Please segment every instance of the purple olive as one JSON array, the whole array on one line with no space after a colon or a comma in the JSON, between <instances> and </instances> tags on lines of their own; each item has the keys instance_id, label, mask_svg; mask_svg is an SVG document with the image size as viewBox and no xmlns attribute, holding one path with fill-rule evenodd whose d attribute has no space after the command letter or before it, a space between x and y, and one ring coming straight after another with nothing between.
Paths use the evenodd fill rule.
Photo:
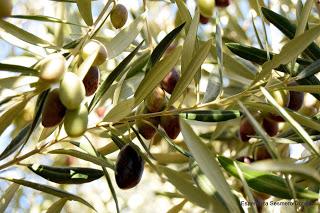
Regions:
<instances>
[{"instance_id":1,"label":"purple olive","mask_svg":"<svg viewBox=\"0 0 320 213\"><path fill-rule=\"evenodd\" d=\"M304 94L303 92L291 91L290 92L290 100L288 106L288 108L292 110L297 111L302 107L304 100ZM289 84L289 86L293 86L298 85L296 82L292 82L294 83Z\"/></svg>"},{"instance_id":2,"label":"purple olive","mask_svg":"<svg viewBox=\"0 0 320 213\"><path fill-rule=\"evenodd\" d=\"M139 154L131 145L127 144L120 151L117 158L115 169L115 176L116 182L119 188L124 189L128 189L136 186L140 181L141 180L144 168L144 161Z\"/></svg>"},{"instance_id":3,"label":"purple olive","mask_svg":"<svg viewBox=\"0 0 320 213\"><path fill-rule=\"evenodd\" d=\"M50 127L52 127L58 124L62 121L64 117L66 112L66 108L65 107L60 100L59 95L59 89L53 89L48 95L45 102L44 107L42 114L42 125L47 128Z\"/></svg>"},{"instance_id":4,"label":"purple olive","mask_svg":"<svg viewBox=\"0 0 320 213\"><path fill-rule=\"evenodd\" d=\"M230 5L230 0L215 0L215 5L218 7L226 7Z\"/></svg>"},{"instance_id":5,"label":"purple olive","mask_svg":"<svg viewBox=\"0 0 320 213\"><path fill-rule=\"evenodd\" d=\"M85 87L86 95L86 96L90 96L94 94L98 87L99 86L100 72L97 66L94 66L90 68L83 80L83 83Z\"/></svg>"},{"instance_id":6,"label":"purple olive","mask_svg":"<svg viewBox=\"0 0 320 213\"><path fill-rule=\"evenodd\" d=\"M200 20L199 20L201 24L205 25L206 24L209 22L209 18L204 16L201 14L200 15Z\"/></svg>"},{"instance_id":7,"label":"purple olive","mask_svg":"<svg viewBox=\"0 0 320 213\"><path fill-rule=\"evenodd\" d=\"M156 133L156 129L150 125L145 122L145 121L149 122L155 126L157 128L160 122L160 121L159 117L149 117L147 118L142 119L144 120L138 119L136 121L136 125L140 134L147 140L151 139L155 134ZM151 113L146 109L148 108L144 108L143 110L143 114Z\"/></svg>"},{"instance_id":8,"label":"purple olive","mask_svg":"<svg viewBox=\"0 0 320 213\"><path fill-rule=\"evenodd\" d=\"M176 139L179 134L181 130L179 120L179 116L177 115L169 115L165 116L161 116L160 120L160 124L161 126L165 131L169 138L174 139ZM170 109L172 110L176 108L172 107Z\"/></svg>"},{"instance_id":9,"label":"purple olive","mask_svg":"<svg viewBox=\"0 0 320 213\"><path fill-rule=\"evenodd\" d=\"M243 118L240 123L239 135L241 140L241 141L245 142L249 141L251 135L255 135L256 134L255 130L247 118Z\"/></svg>"},{"instance_id":10,"label":"purple olive","mask_svg":"<svg viewBox=\"0 0 320 213\"><path fill-rule=\"evenodd\" d=\"M179 72L175 69L173 68L166 76L162 81L161 83L161 87L167 92L171 95L177 83L180 78L180 76Z\"/></svg>"},{"instance_id":11,"label":"purple olive","mask_svg":"<svg viewBox=\"0 0 320 213\"><path fill-rule=\"evenodd\" d=\"M262 160L271 159L272 157L269 153L267 149L263 144L262 146L258 146L255 148L254 155L254 159L255 161Z\"/></svg>"},{"instance_id":12,"label":"purple olive","mask_svg":"<svg viewBox=\"0 0 320 213\"><path fill-rule=\"evenodd\" d=\"M263 127L267 134L272 137L276 135L277 135L277 134L279 130L278 124L277 122L273 120L268 118L264 118L262 124Z\"/></svg>"}]
</instances>

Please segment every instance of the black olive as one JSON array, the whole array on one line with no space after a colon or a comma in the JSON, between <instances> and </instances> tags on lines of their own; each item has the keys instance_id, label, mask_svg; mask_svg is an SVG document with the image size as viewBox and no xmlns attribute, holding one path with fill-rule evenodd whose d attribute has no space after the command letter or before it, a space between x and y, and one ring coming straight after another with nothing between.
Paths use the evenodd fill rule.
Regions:
<instances>
[{"instance_id":1,"label":"black olive","mask_svg":"<svg viewBox=\"0 0 320 213\"><path fill-rule=\"evenodd\" d=\"M133 187L137 185L140 181L143 173L144 167L144 162L140 155L139 154L131 145L127 144L121 150L117 158L115 172L115 176L116 182L119 188L124 189L128 189Z\"/></svg>"}]
</instances>

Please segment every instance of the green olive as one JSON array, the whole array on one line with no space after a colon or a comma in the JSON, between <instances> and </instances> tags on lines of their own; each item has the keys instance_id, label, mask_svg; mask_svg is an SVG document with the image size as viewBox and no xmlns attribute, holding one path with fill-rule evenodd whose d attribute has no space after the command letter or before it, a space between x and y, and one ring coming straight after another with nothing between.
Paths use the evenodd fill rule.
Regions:
<instances>
[{"instance_id":1,"label":"green olive","mask_svg":"<svg viewBox=\"0 0 320 213\"><path fill-rule=\"evenodd\" d=\"M275 91L272 91L271 94L272 96L281 107L287 107L289 103L290 99L289 92L286 90L279 90Z\"/></svg>"},{"instance_id":2,"label":"green olive","mask_svg":"<svg viewBox=\"0 0 320 213\"><path fill-rule=\"evenodd\" d=\"M88 122L88 110L86 106L85 105L81 105L78 109L74 110L68 110L65 117L64 122L64 128L68 136L73 137L78 137L82 135L86 131Z\"/></svg>"},{"instance_id":3,"label":"green olive","mask_svg":"<svg viewBox=\"0 0 320 213\"><path fill-rule=\"evenodd\" d=\"M118 29L124 26L128 18L128 12L125 6L121 4L117 4L113 9L111 12L110 16L112 25L117 29Z\"/></svg>"},{"instance_id":4,"label":"green olive","mask_svg":"<svg viewBox=\"0 0 320 213\"><path fill-rule=\"evenodd\" d=\"M60 83L59 95L60 99L63 104L67 109L72 110L77 109L80 105L82 101L85 97L85 88L83 83L79 77L75 74L71 72L66 72L63 78Z\"/></svg>"},{"instance_id":5,"label":"green olive","mask_svg":"<svg viewBox=\"0 0 320 213\"><path fill-rule=\"evenodd\" d=\"M209 18L210 17L214 14L213 13L215 6L215 0L198 0L199 9L202 16Z\"/></svg>"},{"instance_id":6,"label":"green olive","mask_svg":"<svg viewBox=\"0 0 320 213\"><path fill-rule=\"evenodd\" d=\"M12 11L13 5L12 6L12 1L10 0L0 0L0 18L4 18L10 16Z\"/></svg>"},{"instance_id":7,"label":"green olive","mask_svg":"<svg viewBox=\"0 0 320 213\"><path fill-rule=\"evenodd\" d=\"M100 65L106 61L107 57L107 50L104 45L100 42L96 40L90 40L90 41L86 43L82 50L82 58L85 59L89 57L89 56L93 54L98 50L98 53L94 62L93 62L92 66L96 66Z\"/></svg>"},{"instance_id":8,"label":"green olive","mask_svg":"<svg viewBox=\"0 0 320 213\"><path fill-rule=\"evenodd\" d=\"M40 71L39 75L40 79L46 82L52 83L57 82L60 80L65 72L66 68L66 61L64 57L60 54L58 53L54 53L45 58L44 60L40 62Z\"/></svg>"}]
</instances>

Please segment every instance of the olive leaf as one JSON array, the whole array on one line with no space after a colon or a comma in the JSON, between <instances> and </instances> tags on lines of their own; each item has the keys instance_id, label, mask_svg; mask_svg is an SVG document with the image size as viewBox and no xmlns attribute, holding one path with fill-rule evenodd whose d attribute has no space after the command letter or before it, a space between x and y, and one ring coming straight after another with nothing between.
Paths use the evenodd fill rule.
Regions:
<instances>
[{"instance_id":1,"label":"olive leaf","mask_svg":"<svg viewBox=\"0 0 320 213\"><path fill-rule=\"evenodd\" d=\"M50 186L21 179L8 178L0 177L0 179L8 181L21 185L40 191L45 193L53 195L57 197L63 198L67 198L69 200L73 200L82 203L92 209L95 210L95 209L92 205L82 198L78 196L63 190Z\"/></svg>"},{"instance_id":2,"label":"olive leaf","mask_svg":"<svg viewBox=\"0 0 320 213\"><path fill-rule=\"evenodd\" d=\"M0 199L0 212L5 212L5 211L8 206L10 202L11 201L18 190L20 186L19 184L13 183L6 189L6 190L3 194L1 198Z\"/></svg>"},{"instance_id":3,"label":"olive leaf","mask_svg":"<svg viewBox=\"0 0 320 213\"><path fill-rule=\"evenodd\" d=\"M43 165L33 164L32 165L28 165L28 167L31 171L40 176L52 182L58 183L61 184L80 184L90 182L98 179L104 175L103 171L95 169L90 168L78 167L56 167Z\"/></svg>"},{"instance_id":4,"label":"olive leaf","mask_svg":"<svg viewBox=\"0 0 320 213\"><path fill-rule=\"evenodd\" d=\"M239 167L243 173L245 179L249 186L257 191L269 194L280 198L291 199L292 196L286 183L283 178L269 173L257 171L249 168L251 167L241 162L238 162ZM223 156L219 156L218 159L222 167L230 174L235 177L240 178L237 171L232 160ZM308 190L297 187L295 187L297 198L313 199L317 199L318 193Z\"/></svg>"},{"instance_id":5,"label":"olive leaf","mask_svg":"<svg viewBox=\"0 0 320 213\"><path fill-rule=\"evenodd\" d=\"M82 17L86 24L89 26L93 25L92 11L91 6L91 0L76 0L77 6Z\"/></svg>"}]
</instances>

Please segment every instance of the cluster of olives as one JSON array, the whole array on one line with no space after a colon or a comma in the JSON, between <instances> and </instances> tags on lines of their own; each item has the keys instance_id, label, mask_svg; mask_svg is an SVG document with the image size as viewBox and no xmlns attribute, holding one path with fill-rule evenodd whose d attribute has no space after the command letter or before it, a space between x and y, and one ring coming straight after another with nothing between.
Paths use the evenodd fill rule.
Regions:
<instances>
[{"instance_id":1,"label":"cluster of olives","mask_svg":"<svg viewBox=\"0 0 320 213\"><path fill-rule=\"evenodd\" d=\"M167 105L167 101L166 92L171 95L180 77L179 73L176 69L172 69L168 74L162 81L160 86L157 86L145 100L142 108L138 112L143 114L159 112L165 109ZM179 135L180 131L179 118L177 115L165 115L167 116L144 118L146 119L138 119L136 122L137 127L139 132L145 139L149 140L155 135L156 131L152 126L147 123L149 122L155 126L158 127L159 124L165 130L167 134L171 139L175 139ZM173 106L169 108L171 110L175 109Z\"/></svg>"},{"instance_id":2,"label":"cluster of olives","mask_svg":"<svg viewBox=\"0 0 320 213\"><path fill-rule=\"evenodd\" d=\"M85 59L98 50L98 53L91 67L82 81L79 76L72 72L66 70L66 60L61 54L57 53L52 54L40 62L39 67L40 71L39 76L42 82L50 84L59 82L59 88L54 89L49 93L45 103L42 115L42 125L45 127L52 127L58 125L64 120L64 128L69 137L79 137L86 131L88 122L88 110L83 101L86 96L90 96L94 94L99 84L100 72L98 66L105 62L107 55L107 51L103 44L95 40L91 40L86 43L82 50L81 55L83 59Z\"/></svg>"},{"instance_id":3,"label":"cluster of olives","mask_svg":"<svg viewBox=\"0 0 320 213\"><path fill-rule=\"evenodd\" d=\"M215 6L220 7L225 7L229 6L230 2L230 0L200 0L198 1L200 12L200 23L203 24L207 24L209 21L210 17L212 17L214 9Z\"/></svg>"},{"instance_id":4,"label":"cluster of olives","mask_svg":"<svg viewBox=\"0 0 320 213\"><path fill-rule=\"evenodd\" d=\"M115 168L115 179L117 184L119 188L123 189L127 189L131 188L135 186L140 182L144 169L144 161L136 150L129 144L128 144L121 148L121 149L118 155Z\"/></svg>"},{"instance_id":5,"label":"cluster of olives","mask_svg":"<svg viewBox=\"0 0 320 213\"><path fill-rule=\"evenodd\" d=\"M4 18L10 16L13 8L12 1L10 0L0 0L0 18Z\"/></svg>"},{"instance_id":6,"label":"cluster of olives","mask_svg":"<svg viewBox=\"0 0 320 213\"><path fill-rule=\"evenodd\" d=\"M270 93L276 101L281 107L285 107L292 110L297 111L302 107L304 99L304 92L299 92L291 91L289 92L285 90L277 90ZM263 114L259 114L255 116L257 120L262 124L262 126L268 135L272 137L278 134L279 130L278 123L280 122L284 122L284 120L281 116L272 114L273 113ZM245 142L249 141L250 137L256 134L255 130L247 118L243 118L240 123L239 134L240 139ZM289 85L296 85L296 83L293 83Z\"/></svg>"}]
</instances>

